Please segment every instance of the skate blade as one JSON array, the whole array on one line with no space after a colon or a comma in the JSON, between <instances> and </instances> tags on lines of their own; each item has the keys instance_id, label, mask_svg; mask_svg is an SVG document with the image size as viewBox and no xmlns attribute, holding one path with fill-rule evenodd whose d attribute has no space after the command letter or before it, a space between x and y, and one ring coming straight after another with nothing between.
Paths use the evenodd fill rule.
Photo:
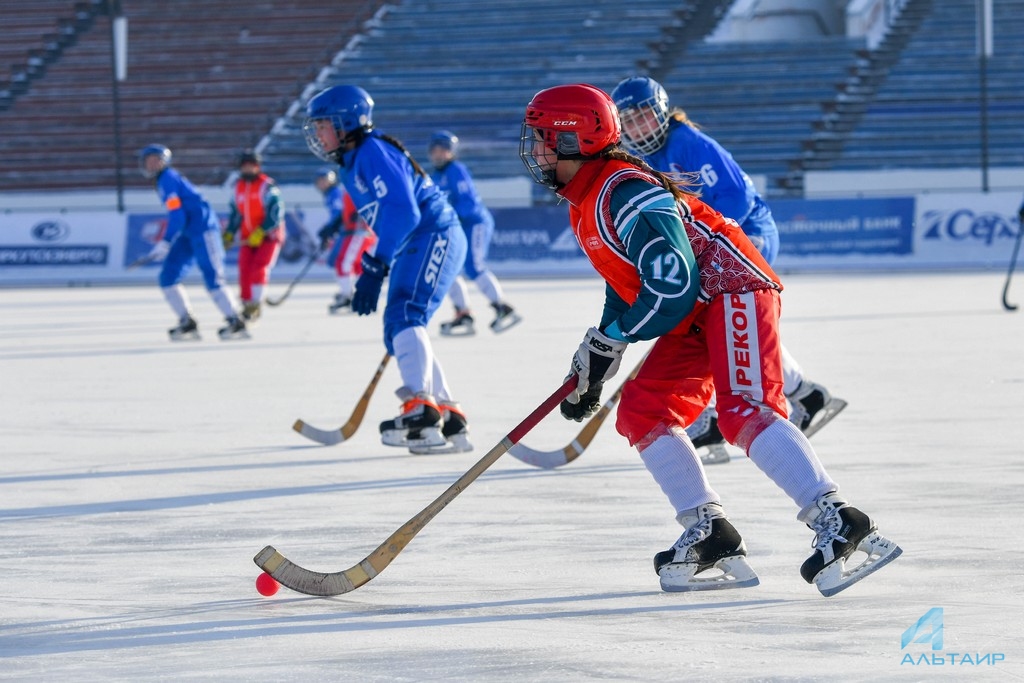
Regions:
<instances>
[{"instance_id":1,"label":"skate blade","mask_svg":"<svg viewBox=\"0 0 1024 683\"><path fill-rule=\"evenodd\" d=\"M498 334L502 333L522 322L522 317L517 314L512 314L501 319L493 321L490 325L491 330Z\"/></svg>"},{"instance_id":2,"label":"skate blade","mask_svg":"<svg viewBox=\"0 0 1024 683\"><path fill-rule=\"evenodd\" d=\"M831 398L819 412L815 417L816 419L804 430L804 434L808 439L825 426L841 412L847 405L847 401L837 398Z\"/></svg>"},{"instance_id":3,"label":"skate blade","mask_svg":"<svg viewBox=\"0 0 1024 683\"><path fill-rule=\"evenodd\" d=\"M739 555L720 559L713 567L697 574L697 565L690 563L674 563L663 566L658 572L662 590L669 592L683 592L717 590L751 587L759 585L759 579L744 557Z\"/></svg>"},{"instance_id":4,"label":"skate blade","mask_svg":"<svg viewBox=\"0 0 1024 683\"><path fill-rule=\"evenodd\" d=\"M418 437L410 438L407 430L398 429L382 431L381 438L384 445L411 449L416 448L434 448L446 445L447 441L441 433L441 427L420 428Z\"/></svg>"},{"instance_id":5,"label":"skate blade","mask_svg":"<svg viewBox=\"0 0 1024 683\"><path fill-rule=\"evenodd\" d=\"M251 335L247 330L242 332L230 333L222 334L218 333L219 338L223 341L242 340L246 340L251 339Z\"/></svg>"},{"instance_id":6,"label":"skate blade","mask_svg":"<svg viewBox=\"0 0 1024 683\"><path fill-rule=\"evenodd\" d=\"M471 326L447 327L443 324L440 328L440 332L442 336L454 337L473 336L476 334L475 328Z\"/></svg>"},{"instance_id":7,"label":"skate blade","mask_svg":"<svg viewBox=\"0 0 1024 683\"><path fill-rule=\"evenodd\" d=\"M448 439L444 445L436 447L411 446L409 450L412 454L421 455L446 454L469 452L473 450L473 446L469 441L466 435L459 434Z\"/></svg>"},{"instance_id":8,"label":"skate blade","mask_svg":"<svg viewBox=\"0 0 1024 683\"><path fill-rule=\"evenodd\" d=\"M850 558L841 559L824 568L814 579L814 583L824 597L830 597L840 592L892 562L902 554L902 549L892 541L875 532L873 532L858 544L856 552L863 553L868 557L852 569L847 569L846 563Z\"/></svg>"},{"instance_id":9,"label":"skate blade","mask_svg":"<svg viewBox=\"0 0 1024 683\"><path fill-rule=\"evenodd\" d=\"M706 452L701 454L700 457L702 464L707 465L722 464L730 462L731 457L725 447L725 443L720 443L708 446Z\"/></svg>"},{"instance_id":10,"label":"skate blade","mask_svg":"<svg viewBox=\"0 0 1024 683\"><path fill-rule=\"evenodd\" d=\"M187 333L185 334L173 334L169 335L171 341L176 342L199 341L201 340L201 336L197 333Z\"/></svg>"}]
</instances>

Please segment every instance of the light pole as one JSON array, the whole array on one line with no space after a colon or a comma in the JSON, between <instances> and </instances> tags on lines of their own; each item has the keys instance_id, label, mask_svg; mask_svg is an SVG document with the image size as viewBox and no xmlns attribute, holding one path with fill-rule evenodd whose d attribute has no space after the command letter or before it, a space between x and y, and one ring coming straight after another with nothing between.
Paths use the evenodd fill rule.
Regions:
<instances>
[{"instance_id":1,"label":"light pole","mask_svg":"<svg viewBox=\"0 0 1024 683\"><path fill-rule=\"evenodd\" d=\"M979 62L979 97L982 191L986 193L989 191L988 117L987 90L987 61L993 54L992 0L977 0L977 54Z\"/></svg>"},{"instance_id":2,"label":"light pole","mask_svg":"<svg viewBox=\"0 0 1024 683\"><path fill-rule=\"evenodd\" d=\"M108 6L108 12L111 19L112 99L113 97L114 151L117 197L117 208L120 213L124 213L124 193L123 172L121 154L121 133L119 87L119 82L126 80L127 70L127 20L123 14L120 0L107 0Z\"/></svg>"}]
</instances>

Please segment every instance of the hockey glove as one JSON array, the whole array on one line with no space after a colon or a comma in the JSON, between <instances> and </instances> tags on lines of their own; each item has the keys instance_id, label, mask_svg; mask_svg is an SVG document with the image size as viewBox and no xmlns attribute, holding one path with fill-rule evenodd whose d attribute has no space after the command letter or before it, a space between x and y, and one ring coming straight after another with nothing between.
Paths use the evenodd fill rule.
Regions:
<instances>
[{"instance_id":1,"label":"hockey glove","mask_svg":"<svg viewBox=\"0 0 1024 683\"><path fill-rule=\"evenodd\" d=\"M326 249L331 240L339 233L340 225L336 222L332 221L319 230L318 235L320 242L320 246L321 250Z\"/></svg>"},{"instance_id":2,"label":"hockey glove","mask_svg":"<svg viewBox=\"0 0 1024 683\"><path fill-rule=\"evenodd\" d=\"M229 250L234 246L236 233L232 231L225 231L222 235L222 240L225 250Z\"/></svg>"},{"instance_id":3,"label":"hockey glove","mask_svg":"<svg viewBox=\"0 0 1024 683\"><path fill-rule=\"evenodd\" d=\"M572 360L572 371L578 375L577 388L565 399L570 403L577 403L583 395L588 393L591 384L604 382L614 376L618 370L624 350L628 346L628 342L616 340L608 337L595 327L591 327Z\"/></svg>"},{"instance_id":4,"label":"hockey glove","mask_svg":"<svg viewBox=\"0 0 1024 683\"><path fill-rule=\"evenodd\" d=\"M560 412L564 418L573 420L580 422L587 418L596 412L600 403L600 397L603 386L603 382L592 382L586 392L580 395L576 403L571 402L567 399L562 401L560 405Z\"/></svg>"},{"instance_id":5,"label":"hockey glove","mask_svg":"<svg viewBox=\"0 0 1024 683\"><path fill-rule=\"evenodd\" d=\"M257 227L248 235L247 242L248 246L255 248L261 246L266 236L266 233L262 227Z\"/></svg>"},{"instance_id":6,"label":"hockey glove","mask_svg":"<svg viewBox=\"0 0 1024 683\"><path fill-rule=\"evenodd\" d=\"M164 260L168 254L171 246L169 241L161 240L154 245L148 256L148 260L151 262L160 262Z\"/></svg>"},{"instance_id":7,"label":"hockey glove","mask_svg":"<svg viewBox=\"0 0 1024 683\"><path fill-rule=\"evenodd\" d=\"M376 311L379 297L381 292L383 282L389 271L388 265L365 251L361 258L362 273L356 282L354 294L352 300L352 310L359 315L367 315Z\"/></svg>"}]
</instances>

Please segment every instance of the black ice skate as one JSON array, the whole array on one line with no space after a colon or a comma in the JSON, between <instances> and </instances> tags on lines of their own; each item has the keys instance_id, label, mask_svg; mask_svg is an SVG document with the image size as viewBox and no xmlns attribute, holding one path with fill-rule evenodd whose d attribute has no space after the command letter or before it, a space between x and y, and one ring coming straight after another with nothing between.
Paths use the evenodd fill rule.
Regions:
<instances>
[{"instance_id":1,"label":"black ice skate","mask_svg":"<svg viewBox=\"0 0 1024 683\"><path fill-rule=\"evenodd\" d=\"M414 454L443 454L468 452L474 449L468 438L468 426L466 416L457 403L442 401L439 404L443 420L442 435L447 443L437 447L410 447L410 452Z\"/></svg>"},{"instance_id":2,"label":"black ice skate","mask_svg":"<svg viewBox=\"0 0 1024 683\"><path fill-rule=\"evenodd\" d=\"M440 325L440 331L443 336L470 336L475 334L474 320L468 310L460 309L456 311L455 318L451 321L445 322Z\"/></svg>"},{"instance_id":3,"label":"black ice skate","mask_svg":"<svg viewBox=\"0 0 1024 683\"><path fill-rule=\"evenodd\" d=\"M245 322L238 316L234 316L226 320L226 326L218 330L218 335L221 340L244 339L249 339L250 335L247 329Z\"/></svg>"},{"instance_id":4,"label":"black ice skate","mask_svg":"<svg viewBox=\"0 0 1024 683\"><path fill-rule=\"evenodd\" d=\"M347 309L351 311L351 305L352 301L351 298L338 292L335 296L331 304L329 304L328 309L329 313L333 315L343 312Z\"/></svg>"},{"instance_id":5,"label":"black ice skate","mask_svg":"<svg viewBox=\"0 0 1024 683\"><path fill-rule=\"evenodd\" d=\"M241 316L244 321L249 322L254 322L261 317L261 303L257 301L255 302L247 302L243 304L243 310Z\"/></svg>"},{"instance_id":6,"label":"black ice skate","mask_svg":"<svg viewBox=\"0 0 1024 683\"><path fill-rule=\"evenodd\" d=\"M503 302L498 303L491 303L491 307L494 309L496 316L495 320L490 324L491 329L496 333L501 333L509 329L522 321L521 316L515 312L511 306Z\"/></svg>"},{"instance_id":7,"label":"black ice skate","mask_svg":"<svg viewBox=\"0 0 1024 683\"><path fill-rule=\"evenodd\" d=\"M404 385L396 393L403 402L401 414L394 419L385 421L380 424L382 443L386 445L407 448L434 448L444 446L447 442L442 433L442 425L440 409L431 396L425 393L414 394Z\"/></svg>"},{"instance_id":8,"label":"black ice skate","mask_svg":"<svg viewBox=\"0 0 1024 683\"><path fill-rule=\"evenodd\" d=\"M686 432L700 456L702 463L707 465L726 463L730 461L730 456L726 449L726 440L719 430L717 418L713 410L705 410L698 417L696 421L686 428ZM699 453L702 448L708 449L703 453Z\"/></svg>"},{"instance_id":9,"label":"black ice skate","mask_svg":"<svg viewBox=\"0 0 1024 683\"><path fill-rule=\"evenodd\" d=\"M801 575L809 583L814 583L825 597L832 596L881 568L898 557L903 552L896 544L878 533L875 525L869 517L844 501L833 491L822 496L798 515L798 519L817 533L813 543L814 552L801 566ZM863 553L865 558L853 567L849 567L849 561L855 552Z\"/></svg>"},{"instance_id":10,"label":"black ice skate","mask_svg":"<svg viewBox=\"0 0 1024 683\"><path fill-rule=\"evenodd\" d=\"M198 326L196 322L190 315L187 315L180 319L178 326L168 330L169 337L173 341L200 340L200 336L198 330Z\"/></svg>"},{"instance_id":11,"label":"black ice skate","mask_svg":"<svg viewBox=\"0 0 1024 683\"><path fill-rule=\"evenodd\" d=\"M655 554L654 563L663 591L678 592L749 587L758 585L760 581L745 559L746 548L738 532L725 517L721 505L717 503L709 503L680 514L679 520L687 529L671 549Z\"/></svg>"},{"instance_id":12,"label":"black ice skate","mask_svg":"<svg viewBox=\"0 0 1024 683\"><path fill-rule=\"evenodd\" d=\"M848 405L845 400L832 397L825 387L804 379L793 394L787 397L791 405L790 421L800 428L806 437L811 437L841 412Z\"/></svg>"}]
</instances>

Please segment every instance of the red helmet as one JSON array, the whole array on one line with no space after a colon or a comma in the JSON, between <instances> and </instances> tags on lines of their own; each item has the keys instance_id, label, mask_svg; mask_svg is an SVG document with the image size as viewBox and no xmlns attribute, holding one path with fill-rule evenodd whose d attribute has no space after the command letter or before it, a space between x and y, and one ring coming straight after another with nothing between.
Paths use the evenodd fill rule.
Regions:
<instances>
[{"instance_id":1,"label":"red helmet","mask_svg":"<svg viewBox=\"0 0 1024 683\"><path fill-rule=\"evenodd\" d=\"M522 127L520 155L527 168L537 182L557 189L553 169L547 164L540 164L533 154L534 141L543 140L544 146L555 153L558 159L590 160L619 143L621 133L617 109L609 95L595 86L584 83L551 87L537 93L528 105ZM535 131L541 135L539 139L535 137Z\"/></svg>"},{"instance_id":2,"label":"red helmet","mask_svg":"<svg viewBox=\"0 0 1024 683\"><path fill-rule=\"evenodd\" d=\"M545 142L563 158L579 158L596 156L620 141L620 126L616 107L610 96L597 87L586 84L573 84L552 87L537 93L527 107L524 125L543 131ZM569 137L562 133L573 133Z\"/></svg>"}]
</instances>

